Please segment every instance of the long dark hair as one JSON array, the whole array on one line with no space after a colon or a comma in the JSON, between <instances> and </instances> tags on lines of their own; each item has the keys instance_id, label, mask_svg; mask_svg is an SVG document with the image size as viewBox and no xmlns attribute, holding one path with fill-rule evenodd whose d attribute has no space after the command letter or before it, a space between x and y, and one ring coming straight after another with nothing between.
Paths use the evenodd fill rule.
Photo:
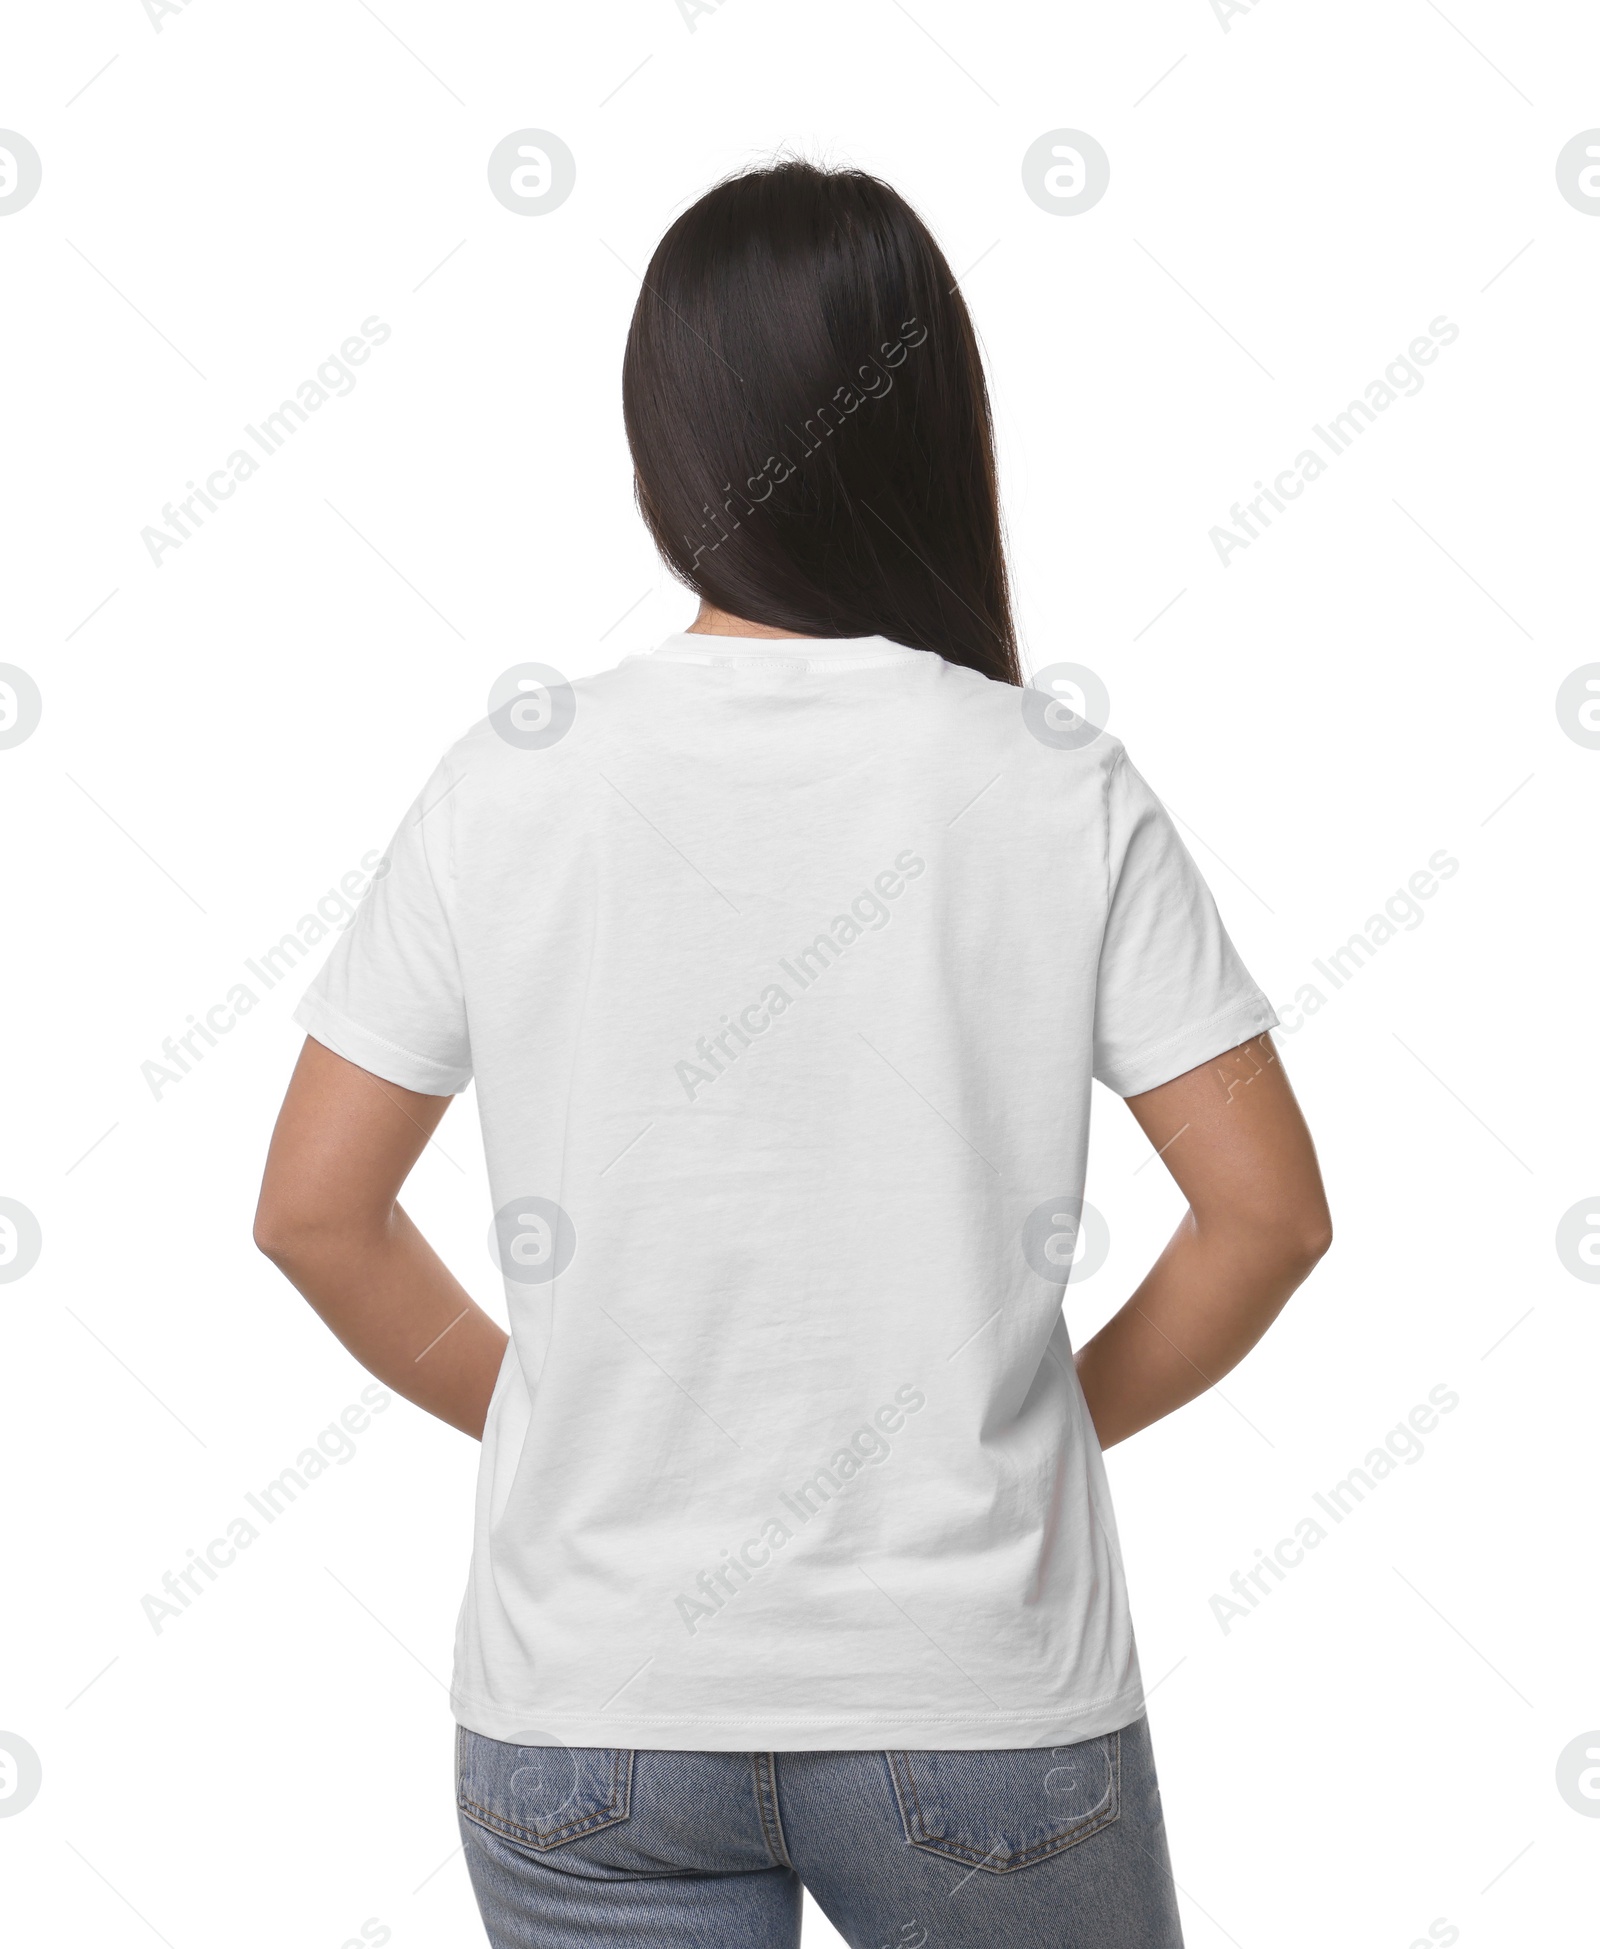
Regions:
<instances>
[{"instance_id":1,"label":"long dark hair","mask_svg":"<svg viewBox=\"0 0 1600 1949\"><path fill-rule=\"evenodd\" d=\"M641 512L669 568L708 603L736 617L818 638L880 634L1010 684L1021 683L1002 535L989 400L975 333L945 257L920 218L894 189L867 173L788 160L723 180L671 224L651 259L630 325L623 370L624 413Z\"/></svg>"}]
</instances>

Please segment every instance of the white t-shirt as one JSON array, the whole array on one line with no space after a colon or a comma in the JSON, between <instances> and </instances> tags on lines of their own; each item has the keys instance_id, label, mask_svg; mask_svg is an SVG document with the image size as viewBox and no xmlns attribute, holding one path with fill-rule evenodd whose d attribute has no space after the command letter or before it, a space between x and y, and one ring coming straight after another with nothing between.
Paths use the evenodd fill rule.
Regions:
<instances>
[{"instance_id":1,"label":"white t-shirt","mask_svg":"<svg viewBox=\"0 0 1600 1949\"><path fill-rule=\"evenodd\" d=\"M395 836L388 864L296 1015L318 1042L386 1080L431 1095L476 1085L512 1336L485 1428L470 1580L458 1626L453 1708L466 1727L518 1744L731 1750L1032 1747L1072 1743L1133 1722L1143 1699L1103 1461L1080 1393L1061 1302L1083 1185L1092 1075L1124 1096L1152 1088L1274 1025L1173 825L1115 738L1080 728L1058 705L881 638L784 640L681 635L611 671L496 712L452 747Z\"/></svg>"}]
</instances>

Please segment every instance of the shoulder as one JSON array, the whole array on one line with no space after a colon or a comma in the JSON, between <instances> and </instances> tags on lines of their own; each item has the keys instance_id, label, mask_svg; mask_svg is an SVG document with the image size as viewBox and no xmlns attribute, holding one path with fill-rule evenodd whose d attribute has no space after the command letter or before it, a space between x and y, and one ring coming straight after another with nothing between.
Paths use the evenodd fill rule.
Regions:
<instances>
[{"instance_id":1,"label":"shoulder","mask_svg":"<svg viewBox=\"0 0 1600 1949\"><path fill-rule=\"evenodd\" d=\"M940 661L931 691L954 739L984 737L1047 780L1053 777L1077 787L1108 783L1124 766L1125 751L1121 740L1081 716L1076 707L1083 699L1026 684L1020 687L1000 682L965 667Z\"/></svg>"},{"instance_id":2,"label":"shoulder","mask_svg":"<svg viewBox=\"0 0 1600 1949\"><path fill-rule=\"evenodd\" d=\"M440 787L466 787L472 796L517 796L558 782L578 755L590 762L616 731L639 684L639 666L648 659L631 657L611 669L570 680L554 665L532 661L509 667L497 684L496 707L461 734L442 755L431 782Z\"/></svg>"}]
</instances>

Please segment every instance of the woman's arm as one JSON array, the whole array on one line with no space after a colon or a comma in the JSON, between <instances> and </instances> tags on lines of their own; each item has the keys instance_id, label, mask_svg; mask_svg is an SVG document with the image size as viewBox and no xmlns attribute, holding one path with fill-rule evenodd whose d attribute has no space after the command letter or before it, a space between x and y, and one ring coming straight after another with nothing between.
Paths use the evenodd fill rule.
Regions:
<instances>
[{"instance_id":1,"label":"woman's arm","mask_svg":"<svg viewBox=\"0 0 1600 1949\"><path fill-rule=\"evenodd\" d=\"M308 1037L295 1070L271 1142L254 1228L255 1241L298 1289L357 1360L385 1385L453 1426L480 1439L508 1336L468 1296L396 1203L399 1190L452 1099L407 1091L355 1066Z\"/></svg>"},{"instance_id":2,"label":"woman's arm","mask_svg":"<svg viewBox=\"0 0 1600 1949\"><path fill-rule=\"evenodd\" d=\"M1272 1042L1265 1034L1153 1090L1128 1098L1128 1106L1189 1201L1189 1209L1156 1264L1130 1299L1076 1355L1079 1378L1102 1446L1107 1448L1175 1410L1217 1382L1253 1347L1331 1243L1331 1222L1312 1142Z\"/></svg>"}]
</instances>

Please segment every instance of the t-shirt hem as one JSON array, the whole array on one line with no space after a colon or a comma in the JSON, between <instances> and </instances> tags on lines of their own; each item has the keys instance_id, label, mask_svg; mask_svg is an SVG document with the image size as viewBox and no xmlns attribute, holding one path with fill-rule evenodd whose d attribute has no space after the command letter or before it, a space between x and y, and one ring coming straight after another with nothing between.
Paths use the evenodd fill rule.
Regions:
<instances>
[{"instance_id":1,"label":"t-shirt hem","mask_svg":"<svg viewBox=\"0 0 1600 1949\"><path fill-rule=\"evenodd\" d=\"M489 1703L454 1688L450 1699L456 1723L485 1737L512 1744L559 1744L572 1748L691 1751L1016 1750L1068 1745L1123 1729L1144 1715L1143 1686L1136 1684L1106 1698L1008 1710L931 1713L856 1712L772 1714L769 1710L745 1714L643 1713L606 1710L587 1716L552 1712L547 1704L516 1707Z\"/></svg>"},{"instance_id":2,"label":"t-shirt hem","mask_svg":"<svg viewBox=\"0 0 1600 1949\"><path fill-rule=\"evenodd\" d=\"M1122 1097L1144 1093L1194 1069L1209 1059L1278 1025L1280 1018L1263 993L1257 991L1200 1021L1189 1025L1142 1051L1136 1060L1102 1067L1095 1072L1106 1086Z\"/></svg>"},{"instance_id":3,"label":"t-shirt hem","mask_svg":"<svg viewBox=\"0 0 1600 1949\"><path fill-rule=\"evenodd\" d=\"M350 1019L313 991L306 994L293 1012L293 1020L334 1053L389 1082L420 1094L453 1095L465 1089L472 1077L472 1069L438 1063L400 1047Z\"/></svg>"}]
</instances>

